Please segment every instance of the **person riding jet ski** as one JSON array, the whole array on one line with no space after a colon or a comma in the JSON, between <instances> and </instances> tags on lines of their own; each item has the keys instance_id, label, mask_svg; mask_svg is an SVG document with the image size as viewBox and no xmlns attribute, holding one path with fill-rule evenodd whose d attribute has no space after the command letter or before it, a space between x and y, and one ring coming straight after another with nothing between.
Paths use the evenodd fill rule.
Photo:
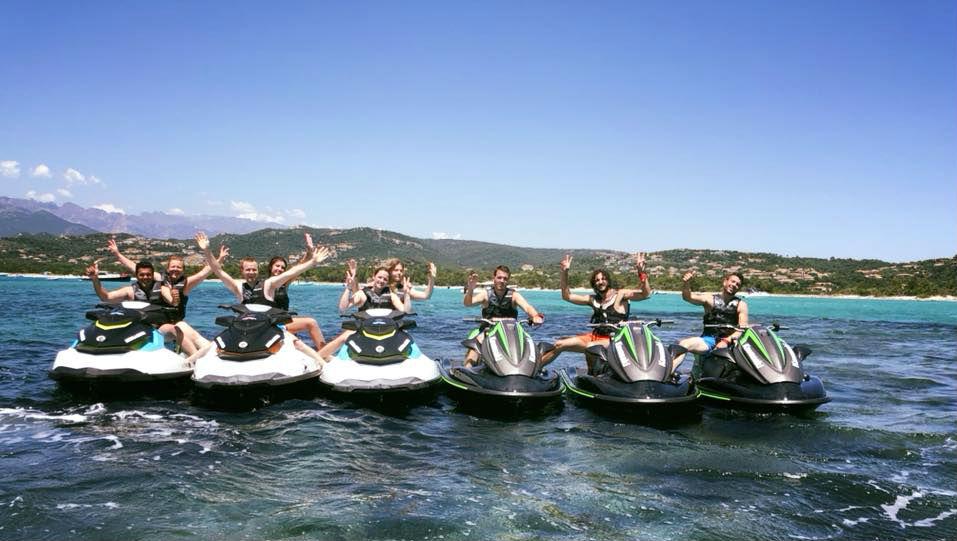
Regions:
<instances>
[{"instance_id":1,"label":"person riding jet ski","mask_svg":"<svg viewBox=\"0 0 957 541\"><path fill-rule=\"evenodd\" d=\"M652 321L625 320L614 323L592 324L597 327L604 327L610 338L607 344L594 344L587 349L594 360L587 370L580 368L570 372L562 370L562 376L573 397L589 406L609 407L618 411L653 416L658 420L667 421L676 415L698 411L694 403L698 395L690 376L676 372L675 357L685 351L679 346L666 347L650 328L667 322L657 319Z\"/></svg>"}]
</instances>

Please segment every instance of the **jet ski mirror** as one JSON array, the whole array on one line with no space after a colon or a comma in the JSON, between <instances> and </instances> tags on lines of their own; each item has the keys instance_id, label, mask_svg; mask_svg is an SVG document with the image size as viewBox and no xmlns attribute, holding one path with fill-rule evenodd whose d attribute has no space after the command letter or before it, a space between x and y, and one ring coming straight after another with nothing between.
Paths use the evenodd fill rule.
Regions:
<instances>
[{"instance_id":1,"label":"jet ski mirror","mask_svg":"<svg viewBox=\"0 0 957 541\"><path fill-rule=\"evenodd\" d=\"M341 327L346 330L357 331L359 327L359 324L357 320L351 319L353 320L349 320L343 321Z\"/></svg>"},{"instance_id":2,"label":"jet ski mirror","mask_svg":"<svg viewBox=\"0 0 957 541\"><path fill-rule=\"evenodd\" d=\"M403 319L400 323L399 328L400 330L404 330L416 328L417 326L416 322L413 320L407 320Z\"/></svg>"},{"instance_id":3,"label":"jet ski mirror","mask_svg":"<svg viewBox=\"0 0 957 541\"><path fill-rule=\"evenodd\" d=\"M802 345L797 345L792 348L795 354L799 361L802 361L812 353L812 351L809 347Z\"/></svg>"},{"instance_id":4,"label":"jet ski mirror","mask_svg":"<svg viewBox=\"0 0 957 541\"><path fill-rule=\"evenodd\" d=\"M234 321L236 316L230 315L224 315L222 316L218 316L215 320L215 324L220 326L227 327Z\"/></svg>"}]
</instances>

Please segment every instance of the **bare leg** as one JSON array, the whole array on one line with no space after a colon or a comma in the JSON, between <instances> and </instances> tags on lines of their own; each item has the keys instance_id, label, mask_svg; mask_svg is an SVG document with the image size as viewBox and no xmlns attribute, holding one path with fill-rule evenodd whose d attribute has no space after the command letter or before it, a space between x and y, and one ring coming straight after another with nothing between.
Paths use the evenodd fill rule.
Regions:
<instances>
[{"instance_id":1,"label":"bare leg","mask_svg":"<svg viewBox=\"0 0 957 541\"><path fill-rule=\"evenodd\" d=\"M182 351L191 356L198 350L210 343L185 321L178 321L174 327L178 343Z\"/></svg>"},{"instance_id":2,"label":"bare leg","mask_svg":"<svg viewBox=\"0 0 957 541\"><path fill-rule=\"evenodd\" d=\"M555 348L542 356L543 364L548 364L555 360L562 352L567 351L584 353L589 344L584 338L577 336L571 336L562 338L555 342Z\"/></svg>"},{"instance_id":3,"label":"bare leg","mask_svg":"<svg viewBox=\"0 0 957 541\"><path fill-rule=\"evenodd\" d=\"M463 365L467 368L477 364L479 355L477 351L467 347L465 358ZM480 344L484 341L484 333L481 332L474 337L476 341Z\"/></svg>"},{"instance_id":4,"label":"bare leg","mask_svg":"<svg viewBox=\"0 0 957 541\"><path fill-rule=\"evenodd\" d=\"M345 330L331 341L327 343L322 347L320 348L318 352L321 357L325 359L335 354L355 331Z\"/></svg>"},{"instance_id":5,"label":"bare leg","mask_svg":"<svg viewBox=\"0 0 957 541\"><path fill-rule=\"evenodd\" d=\"M701 337L689 337L681 340L678 344L686 349L691 353L701 354L709 352L709 347ZM675 370L681 364L686 354L681 354L675 357L674 364Z\"/></svg>"},{"instance_id":6,"label":"bare leg","mask_svg":"<svg viewBox=\"0 0 957 541\"><path fill-rule=\"evenodd\" d=\"M299 351L307 355L315 360L320 368L324 366L326 362L318 352L312 348L311 348L293 334L287 332L285 339L292 341L292 345Z\"/></svg>"},{"instance_id":7,"label":"bare leg","mask_svg":"<svg viewBox=\"0 0 957 541\"><path fill-rule=\"evenodd\" d=\"M309 317L294 317L292 321L286 325L286 330L294 334L301 331L306 330L317 349L321 349L326 343L316 319Z\"/></svg>"}]
</instances>

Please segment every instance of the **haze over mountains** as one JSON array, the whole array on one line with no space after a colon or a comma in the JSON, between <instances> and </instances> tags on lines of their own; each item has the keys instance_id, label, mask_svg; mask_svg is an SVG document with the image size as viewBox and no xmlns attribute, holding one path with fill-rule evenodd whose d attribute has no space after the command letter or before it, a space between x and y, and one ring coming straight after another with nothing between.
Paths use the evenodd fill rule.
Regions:
<instances>
[{"instance_id":1,"label":"haze over mountains","mask_svg":"<svg viewBox=\"0 0 957 541\"><path fill-rule=\"evenodd\" d=\"M282 227L282 224L233 217L201 215L175 215L162 212L148 212L140 214L129 214L105 211L97 208L86 208L69 202L60 205L27 199L0 197L0 236L9 236L19 233L39 233L81 235L95 232L114 233L128 233L152 238L169 239L190 239L199 229L213 235L226 233L243 234L269 227Z\"/></svg>"}]
</instances>

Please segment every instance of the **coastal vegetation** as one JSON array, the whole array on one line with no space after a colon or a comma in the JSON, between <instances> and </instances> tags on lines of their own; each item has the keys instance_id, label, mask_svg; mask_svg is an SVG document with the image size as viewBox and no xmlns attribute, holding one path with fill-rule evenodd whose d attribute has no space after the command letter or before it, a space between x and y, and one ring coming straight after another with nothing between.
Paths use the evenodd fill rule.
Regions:
<instances>
[{"instance_id":1,"label":"coastal vegetation","mask_svg":"<svg viewBox=\"0 0 957 541\"><path fill-rule=\"evenodd\" d=\"M631 254L612 250L572 250L528 248L473 241L446 239L422 239L387 231L368 228L322 229L301 227L286 229L265 229L245 234L223 234L210 239L214 247L224 242L232 253L225 269L238 277L238 259L248 255L263 261L274 255L284 255L295 261L303 251L303 232L310 232L317 243L332 247L334 257L304 275L306 280L341 282L344 262L354 257L367 272L387 257L402 258L414 282L423 283L426 278L426 262L433 261L438 267L437 286L461 286L473 269L485 281L498 263L511 267L513 284L525 287L558 288L558 262L566 252L575 257L569 282L575 287L586 287L591 269L601 267L609 270L621 286L637 286ZM957 292L957 257L901 263L839 258L813 258L733 251L676 249L647 253L647 266L654 289L679 290L683 272L694 269L698 274L696 289L716 289L725 272L736 270L746 275L745 287L771 293L923 297L953 295ZM0 238L0 272L78 275L94 260L101 260L101 270L121 271L106 248L107 233L80 236L25 234ZM198 268L203 263L192 240L148 238L119 233L115 237L124 255L135 260L146 258L159 262L172 255L185 255L188 268Z\"/></svg>"}]
</instances>

